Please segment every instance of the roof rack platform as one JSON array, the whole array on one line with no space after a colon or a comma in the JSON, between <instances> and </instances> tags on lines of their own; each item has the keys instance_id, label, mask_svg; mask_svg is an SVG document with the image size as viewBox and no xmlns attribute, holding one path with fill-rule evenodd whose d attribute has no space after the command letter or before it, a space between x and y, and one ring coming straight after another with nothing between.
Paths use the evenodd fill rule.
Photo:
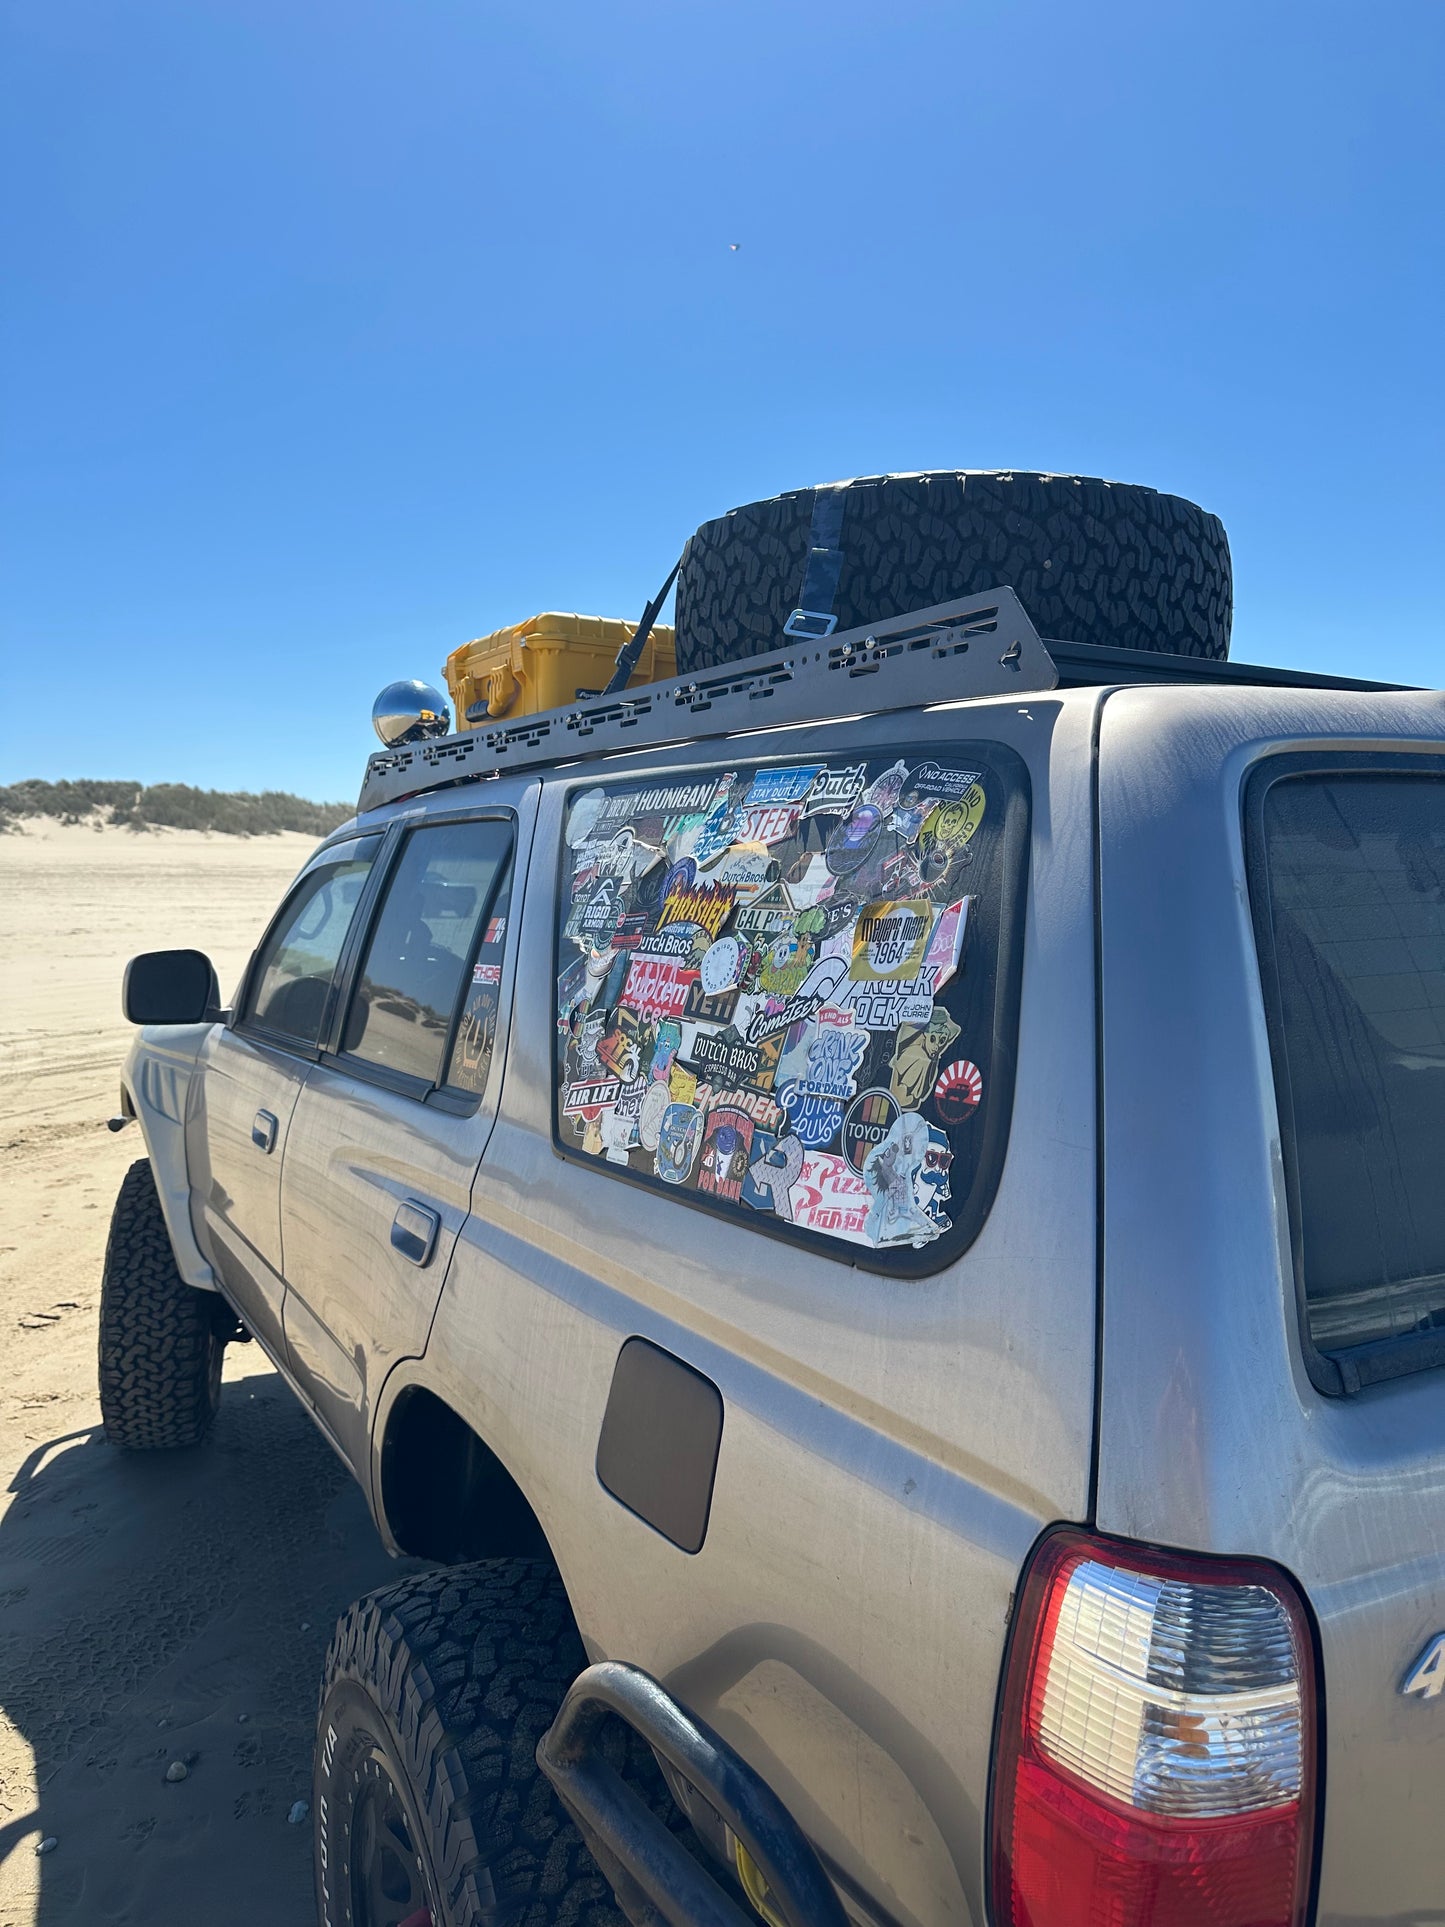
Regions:
<instances>
[{"instance_id":1,"label":"roof rack platform","mask_svg":"<svg viewBox=\"0 0 1445 1927\"><path fill-rule=\"evenodd\" d=\"M368 762L357 809L364 812L413 794L466 780L630 750L649 749L836 717L881 713L947 701L1053 689L1058 681L1057 667L1011 589L1000 588L856 629L611 696L374 754Z\"/></svg>"},{"instance_id":2,"label":"roof rack platform","mask_svg":"<svg viewBox=\"0 0 1445 1927\"><path fill-rule=\"evenodd\" d=\"M1011 587L1000 587L832 636L574 705L371 755L357 805L361 813L424 791L519 770L747 733L756 730L970 699L1108 684L1190 683L1380 692L1397 685L1150 651L1041 640Z\"/></svg>"}]
</instances>

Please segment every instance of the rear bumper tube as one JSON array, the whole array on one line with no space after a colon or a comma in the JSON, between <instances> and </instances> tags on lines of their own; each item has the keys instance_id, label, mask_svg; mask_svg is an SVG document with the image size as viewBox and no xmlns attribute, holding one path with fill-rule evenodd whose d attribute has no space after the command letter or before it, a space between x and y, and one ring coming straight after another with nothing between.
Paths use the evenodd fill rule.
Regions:
<instances>
[{"instance_id":1,"label":"rear bumper tube","mask_svg":"<svg viewBox=\"0 0 1445 1927\"><path fill-rule=\"evenodd\" d=\"M745 1852L739 1867L743 1887L755 1891L762 1917L778 1927L847 1927L835 1890L800 1827L770 1787L734 1750L644 1671L617 1661L589 1666L572 1685L551 1728L538 1744L537 1762L573 1818L633 1927L756 1927L756 1919L672 1834L596 1750L599 1732L612 1715L632 1728L663 1762L671 1786L679 1779L713 1809L713 1815Z\"/></svg>"}]
</instances>

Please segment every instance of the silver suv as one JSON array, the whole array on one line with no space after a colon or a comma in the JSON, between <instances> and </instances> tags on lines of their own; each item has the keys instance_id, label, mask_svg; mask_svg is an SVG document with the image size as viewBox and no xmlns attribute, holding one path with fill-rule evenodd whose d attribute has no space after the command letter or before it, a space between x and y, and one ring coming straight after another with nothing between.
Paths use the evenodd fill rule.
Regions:
<instances>
[{"instance_id":1,"label":"silver suv","mask_svg":"<svg viewBox=\"0 0 1445 1927\"><path fill-rule=\"evenodd\" d=\"M124 1103L147 1139L116 1206L100 1324L105 1426L121 1447L192 1445L215 1413L224 1343L244 1327L284 1374L367 1493L383 1541L438 1568L357 1603L338 1625L322 1680L314 1798L318 1908L327 1927L612 1921L882 1927L1268 1927L1445 1921L1445 817L1445 698L1310 676L1039 642L1008 591L543 718L420 742L372 757L358 814L305 865L226 1010L198 953L156 953L130 966Z\"/></svg>"}]
</instances>

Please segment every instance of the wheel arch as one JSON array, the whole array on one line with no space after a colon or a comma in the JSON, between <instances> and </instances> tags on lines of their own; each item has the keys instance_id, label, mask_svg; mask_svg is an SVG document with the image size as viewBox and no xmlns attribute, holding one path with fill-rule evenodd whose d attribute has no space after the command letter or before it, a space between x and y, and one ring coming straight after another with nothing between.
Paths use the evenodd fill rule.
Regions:
<instances>
[{"instance_id":1,"label":"wheel arch","mask_svg":"<svg viewBox=\"0 0 1445 1927\"><path fill-rule=\"evenodd\" d=\"M515 1557L544 1559L560 1572L556 1555L543 1521L514 1472L479 1429L456 1409L450 1399L419 1376L393 1374L385 1389L373 1435L371 1462L371 1503L377 1527L389 1552L452 1562Z\"/></svg>"}]
</instances>

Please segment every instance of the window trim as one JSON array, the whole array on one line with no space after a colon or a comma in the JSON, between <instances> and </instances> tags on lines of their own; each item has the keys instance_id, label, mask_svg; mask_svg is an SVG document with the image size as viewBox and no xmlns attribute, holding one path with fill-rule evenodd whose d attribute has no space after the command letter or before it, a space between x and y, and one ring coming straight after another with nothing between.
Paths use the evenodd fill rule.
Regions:
<instances>
[{"instance_id":1,"label":"window trim","mask_svg":"<svg viewBox=\"0 0 1445 1927\"><path fill-rule=\"evenodd\" d=\"M951 1268L975 1244L996 1202L1009 1142L1015 1094L1027 910L1032 874L1032 783L1027 763L1017 750L992 738L962 737L944 744L916 742L904 729L879 741L837 747L830 755L874 760L920 753L937 757L946 750L1002 778L1006 792L1000 850L1003 890L999 907L998 952L988 1075L997 1100L988 1107L973 1191L949 1232L920 1249L897 1245L880 1251L805 1230L760 1212L743 1219L731 1205L710 1203L706 1195L588 1155L562 1137L560 1097L552 1045L547 1048L551 1142L554 1156L655 1196L829 1261L885 1279L910 1280L933 1277ZM640 771L610 776L593 774L565 781L551 895L551 970L546 1007L555 1026L557 981L563 967L561 901L568 882L565 825L573 797L585 790L665 780L659 772ZM737 760L711 756L678 766L679 777L745 766ZM748 757L744 765L751 769L787 768L800 760L798 752Z\"/></svg>"},{"instance_id":2,"label":"window trim","mask_svg":"<svg viewBox=\"0 0 1445 1927\"><path fill-rule=\"evenodd\" d=\"M309 1062L319 1062L331 1031L338 983L342 980L357 926L367 917L379 870L386 860L389 825L362 828L320 846L293 880L247 962L234 998L232 1015L226 1027L238 1035ZM346 846L373 838L378 839L366 880L332 974L316 1043L311 1045L290 1034L270 1029L247 1010L260 962L272 938L289 913L300 891L323 861L347 861Z\"/></svg>"},{"instance_id":3,"label":"window trim","mask_svg":"<svg viewBox=\"0 0 1445 1927\"><path fill-rule=\"evenodd\" d=\"M1282 988L1273 938L1273 897L1264 822L1266 800L1277 783L1302 777L1419 775L1445 779L1445 753L1422 751L1316 750L1271 754L1255 765L1245 781L1242 803L1246 877L1273 1077L1286 1194L1294 1294L1303 1359L1313 1387L1328 1397L1349 1397L1376 1383L1445 1366L1445 1331L1432 1334L1413 1333L1363 1343L1326 1354L1313 1341L1304 1272L1304 1233L1292 1085L1285 1037Z\"/></svg>"},{"instance_id":4,"label":"window trim","mask_svg":"<svg viewBox=\"0 0 1445 1927\"><path fill-rule=\"evenodd\" d=\"M511 866L514 895L519 819L514 808L495 805L474 805L467 808L409 814L387 825L387 839L374 861L373 876L358 908L333 981L333 996L322 1030L323 1043L314 1060L333 1070L450 1114L472 1116L488 1101L488 1093L466 1092L440 1081L430 1081L376 1064L339 1048L362 966L402 853L409 838L419 831L477 821L496 821L505 825L509 834L507 853L496 875L499 881ZM450 1018L439 1067L443 1075L449 1069L470 972L483 939L497 881L479 916Z\"/></svg>"}]
</instances>

